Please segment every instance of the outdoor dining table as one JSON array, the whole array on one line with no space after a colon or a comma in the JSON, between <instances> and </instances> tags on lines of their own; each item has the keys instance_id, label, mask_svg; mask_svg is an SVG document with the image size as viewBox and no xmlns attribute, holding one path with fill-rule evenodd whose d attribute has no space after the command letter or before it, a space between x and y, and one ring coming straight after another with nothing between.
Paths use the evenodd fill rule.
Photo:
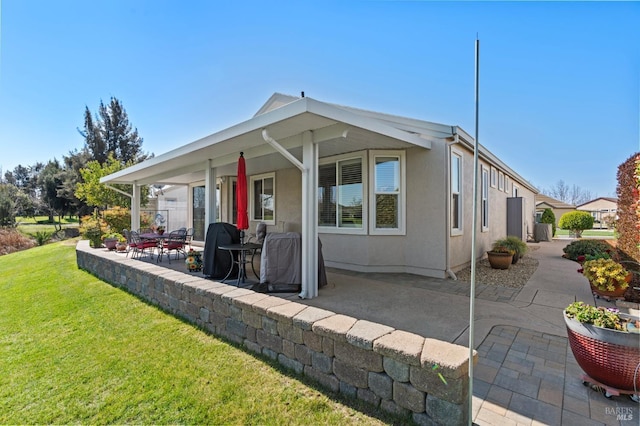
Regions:
<instances>
[{"instance_id":1,"label":"outdoor dining table","mask_svg":"<svg viewBox=\"0 0 640 426\"><path fill-rule=\"evenodd\" d=\"M163 255L163 241L168 238L169 234L165 233L161 234L155 233L145 233L139 234L140 240L151 240L156 242L156 246L159 251L156 260L158 264Z\"/></svg>"},{"instance_id":2,"label":"outdoor dining table","mask_svg":"<svg viewBox=\"0 0 640 426\"><path fill-rule=\"evenodd\" d=\"M222 279L222 283L229 278L233 271L234 265L238 265L238 275L236 280L236 284L239 288L241 282L244 284L246 280L246 264L251 262L252 270L257 279L258 276L253 265L253 259L257 249L263 248L261 244L251 243L246 243L242 244L238 243L226 244L218 246L219 249L229 251L231 258L231 266L226 276ZM247 260L247 253L251 251L251 257ZM238 255L237 259L234 254Z\"/></svg>"}]
</instances>

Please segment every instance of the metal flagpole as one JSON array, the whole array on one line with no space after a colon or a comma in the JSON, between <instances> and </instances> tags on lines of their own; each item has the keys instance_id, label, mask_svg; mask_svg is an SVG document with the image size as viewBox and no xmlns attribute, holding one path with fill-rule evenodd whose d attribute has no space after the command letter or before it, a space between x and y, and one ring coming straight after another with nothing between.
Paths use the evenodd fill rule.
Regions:
<instances>
[{"instance_id":1,"label":"metal flagpole","mask_svg":"<svg viewBox=\"0 0 640 426\"><path fill-rule=\"evenodd\" d=\"M471 280L469 310L469 366L468 370L469 378L468 405L468 424L472 426L473 420L472 416L473 410L472 404L473 400L473 381L474 329L475 292L476 276L476 243L477 221L478 177L478 170L479 146L478 142L479 110L479 40L476 36L475 49L475 119L474 152L473 187L472 241L471 258Z\"/></svg>"}]
</instances>

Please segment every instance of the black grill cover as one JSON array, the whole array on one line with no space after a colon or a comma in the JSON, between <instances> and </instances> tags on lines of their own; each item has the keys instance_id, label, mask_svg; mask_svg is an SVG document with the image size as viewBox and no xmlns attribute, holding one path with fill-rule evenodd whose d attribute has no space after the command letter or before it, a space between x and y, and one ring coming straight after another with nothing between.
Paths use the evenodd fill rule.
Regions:
<instances>
[{"instance_id":1,"label":"black grill cover","mask_svg":"<svg viewBox=\"0 0 640 426\"><path fill-rule=\"evenodd\" d=\"M220 245L240 243L240 237L239 230L233 225L228 223L219 222L209 224L206 237L203 260L203 273L207 278L216 279L222 279L228 274L232 264L231 256L228 250L219 250ZM233 270L230 277L236 277L238 273L238 265L233 263Z\"/></svg>"}]
</instances>

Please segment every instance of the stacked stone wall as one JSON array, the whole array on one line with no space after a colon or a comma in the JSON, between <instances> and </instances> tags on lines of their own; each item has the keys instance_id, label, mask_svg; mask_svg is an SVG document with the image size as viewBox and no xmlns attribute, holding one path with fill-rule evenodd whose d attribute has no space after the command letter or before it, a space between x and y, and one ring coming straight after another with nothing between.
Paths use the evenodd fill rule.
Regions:
<instances>
[{"instance_id":1,"label":"stacked stone wall","mask_svg":"<svg viewBox=\"0 0 640 426\"><path fill-rule=\"evenodd\" d=\"M112 285L125 289L173 314L240 345L249 351L269 357L292 371L310 377L327 389L354 397L387 411L402 415L411 415L417 424L468 424L468 348L428 338L380 324L347 316L300 303L205 279L201 276L169 270L160 266L131 259L108 251L89 248L88 241L80 241L76 249L78 266Z\"/></svg>"}]
</instances>

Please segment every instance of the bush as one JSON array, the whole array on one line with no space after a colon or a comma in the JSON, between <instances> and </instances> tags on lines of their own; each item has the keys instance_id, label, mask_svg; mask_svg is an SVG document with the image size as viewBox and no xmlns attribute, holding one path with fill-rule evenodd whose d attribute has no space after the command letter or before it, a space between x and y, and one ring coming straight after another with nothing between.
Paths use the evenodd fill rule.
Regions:
<instances>
[{"instance_id":1,"label":"bush","mask_svg":"<svg viewBox=\"0 0 640 426\"><path fill-rule=\"evenodd\" d=\"M563 248L566 257L577 262L579 256L585 256L583 257L591 256L595 259L603 256L610 257L611 247L605 242L598 240L578 240L572 242Z\"/></svg>"},{"instance_id":2,"label":"bush","mask_svg":"<svg viewBox=\"0 0 640 426\"><path fill-rule=\"evenodd\" d=\"M0 228L0 255L3 255L31 248L35 246L35 242L32 240L26 237L18 231L14 229Z\"/></svg>"},{"instance_id":3,"label":"bush","mask_svg":"<svg viewBox=\"0 0 640 426\"><path fill-rule=\"evenodd\" d=\"M81 236L85 239L88 239L90 242L90 246L96 248L101 247L102 243L102 236L107 228L106 223L101 219L96 211L93 215L89 215L81 217L80 232Z\"/></svg>"},{"instance_id":4,"label":"bush","mask_svg":"<svg viewBox=\"0 0 640 426\"><path fill-rule=\"evenodd\" d=\"M520 259L527 251L529 246L519 238L515 236L507 236L506 238L500 239L495 241L493 245L495 251L495 247L505 247L509 250L514 252L514 256L518 256Z\"/></svg>"},{"instance_id":5,"label":"bush","mask_svg":"<svg viewBox=\"0 0 640 426\"><path fill-rule=\"evenodd\" d=\"M107 226L110 232L116 232L121 233L123 229L130 229L131 225L131 217L129 209L124 208L120 207L114 207L103 212L103 219Z\"/></svg>"},{"instance_id":6,"label":"bush","mask_svg":"<svg viewBox=\"0 0 640 426\"><path fill-rule=\"evenodd\" d=\"M628 274L628 272L621 264L610 259L598 259L596 260L586 261L583 266L583 273L584 275L594 287L602 291L613 291L618 287L627 288L629 284L625 280Z\"/></svg>"},{"instance_id":7,"label":"bush","mask_svg":"<svg viewBox=\"0 0 640 426\"><path fill-rule=\"evenodd\" d=\"M38 246L42 246L50 242L57 231L45 230L41 230L34 233L35 234L30 234L35 240Z\"/></svg>"},{"instance_id":8,"label":"bush","mask_svg":"<svg viewBox=\"0 0 640 426\"><path fill-rule=\"evenodd\" d=\"M540 223L543 223L552 224L552 236L556 236L556 219L552 209L548 208L546 208L543 213L540 220Z\"/></svg>"},{"instance_id":9,"label":"bush","mask_svg":"<svg viewBox=\"0 0 640 426\"><path fill-rule=\"evenodd\" d=\"M589 213L585 211L572 211L574 212L569 212L562 215L559 221L559 227L562 229L570 230L574 232L577 238L580 238L582 231L586 229L591 229L593 226L594 220L593 216Z\"/></svg>"},{"instance_id":10,"label":"bush","mask_svg":"<svg viewBox=\"0 0 640 426\"><path fill-rule=\"evenodd\" d=\"M619 234L618 243L618 249L637 262L640 262L640 152L632 155L623 163L619 166L617 176L617 195L618 199L617 208L618 219L616 225L616 229Z\"/></svg>"}]
</instances>

